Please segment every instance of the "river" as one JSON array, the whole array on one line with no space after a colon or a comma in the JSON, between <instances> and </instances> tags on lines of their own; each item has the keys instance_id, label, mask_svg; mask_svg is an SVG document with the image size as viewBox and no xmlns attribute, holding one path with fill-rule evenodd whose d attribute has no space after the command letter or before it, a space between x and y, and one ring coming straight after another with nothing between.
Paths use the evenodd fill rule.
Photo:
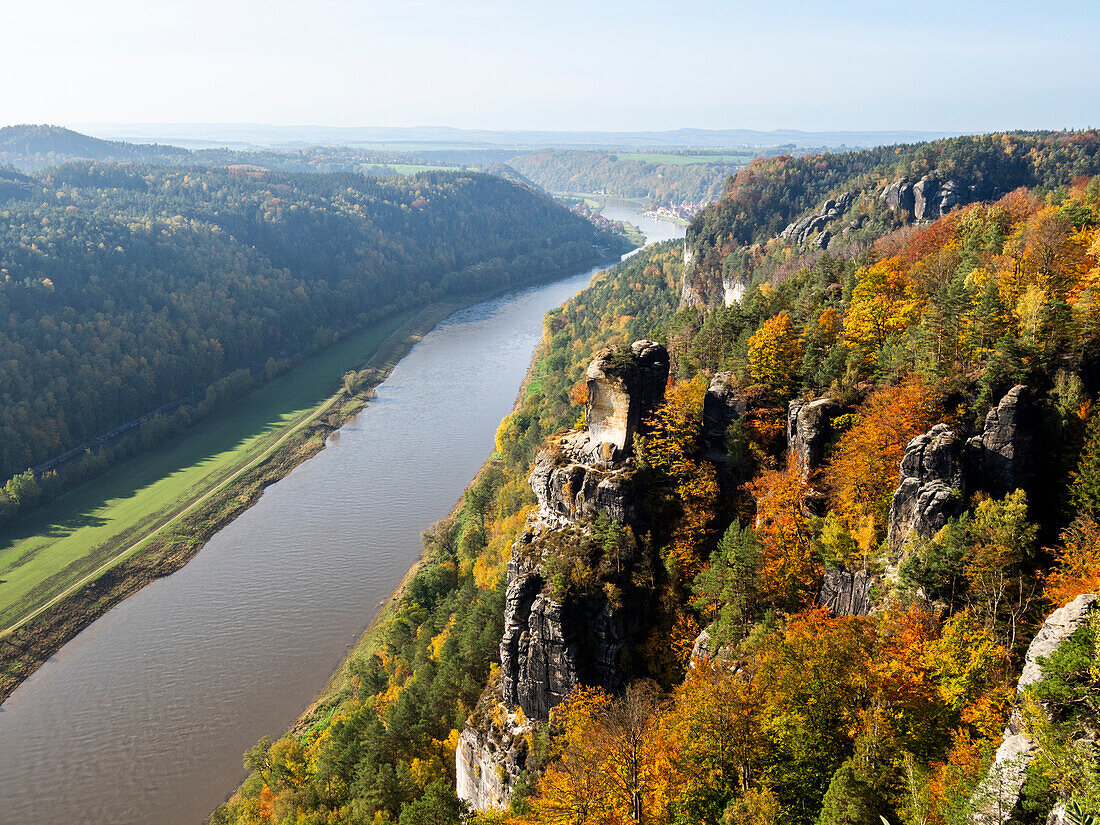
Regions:
<instances>
[{"instance_id":1,"label":"river","mask_svg":"<svg viewBox=\"0 0 1100 825\"><path fill-rule=\"evenodd\" d=\"M509 411L541 333L541 316L587 285L593 271L472 306L443 321L406 355L362 412L330 438L327 448L267 489L257 503L213 537L185 568L144 588L85 629L20 686L0 708L0 823L198 825L242 779L241 754L263 735L279 736L313 699L420 553L419 533L448 512L493 447L495 428ZM607 208L607 217L630 220L654 241L683 236L683 229L622 207Z\"/></svg>"}]
</instances>

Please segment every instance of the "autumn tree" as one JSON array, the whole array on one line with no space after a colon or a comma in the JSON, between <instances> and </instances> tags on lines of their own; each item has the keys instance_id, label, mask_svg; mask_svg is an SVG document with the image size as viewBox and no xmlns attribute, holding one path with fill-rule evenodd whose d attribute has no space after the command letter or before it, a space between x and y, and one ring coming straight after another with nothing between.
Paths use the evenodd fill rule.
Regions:
<instances>
[{"instance_id":1,"label":"autumn tree","mask_svg":"<svg viewBox=\"0 0 1100 825\"><path fill-rule=\"evenodd\" d=\"M782 312L765 322L750 338L748 345L748 368L751 378L773 397L779 399L789 398L796 384L803 356L802 343L793 327L788 312Z\"/></svg>"},{"instance_id":2,"label":"autumn tree","mask_svg":"<svg viewBox=\"0 0 1100 825\"><path fill-rule=\"evenodd\" d=\"M807 491L799 469L791 464L781 470L766 470L749 487L757 506L755 529L761 548L760 594L771 605L797 610L806 601L816 576L816 568L812 526L804 511L804 501Z\"/></svg>"},{"instance_id":3,"label":"autumn tree","mask_svg":"<svg viewBox=\"0 0 1100 825\"><path fill-rule=\"evenodd\" d=\"M866 362L874 364L888 339L903 332L919 320L924 303L908 276L904 262L899 257L893 257L859 270L844 321L843 339L860 352Z\"/></svg>"},{"instance_id":4,"label":"autumn tree","mask_svg":"<svg viewBox=\"0 0 1100 825\"><path fill-rule=\"evenodd\" d=\"M840 436L831 457L822 474L825 484L831 493L833 507L865 551L880 539L885 529L893 493L896 488L900 463L907 445L915 436L928 430L933 422L936 400L934 392L917 378L911 376L899 384L882 388L873 394L860 406L854 424Z\"/></svg>"},{"instance_id":5,"label":"autumn tree","mask_svg":"<svg viewBox=\"0 0 1100 825\"><path fill-rule=\"evenodd\" d=\"M636 457L640 463L657 471L669 482L679 510L666 553L681 578L687 580L700 570L704 559L700 552L710 535L718 494L717 475L713 465L700 457L702 430L702 407L707 385L705 376L700 374L691 381L674 384L668 390L664 401L646 422L647 434L639 438L636 447Z\"/></svg>"},{"instance_id":6,"label":"autumn tree","mask_svg":"<svg viewBox=\"0 0 1100 825\"><path fill-rule=\"evenodd\" d=\"M1044 598L1055 607L1060 607L1082 594L1100 592L1100 527L1090 515L1084 514L1077 518L1069 528L1062 532L1059 546L1049 549L1055 560L1055 567L1047 573L1045 579Z\"/></svg>"},{"instance_id":7,"label":"autumn tree","mask_svg":"<svg viewBox=\"0 0 1100 825\"><path fill-rule=\"evenodd\" d=\"M987 499L978 503L969 530L971 546L964 568L969 584L969 595L981 608L988 628L1003 620L1008 621L1010 641L1015 639L1016 625L1031 598L1033 589L1022 568L1024 562L1033 552L1039 527L1028 520L1027 499L1024 490L1017 490L1000 500Z\"/></svg>"}]
</instances>

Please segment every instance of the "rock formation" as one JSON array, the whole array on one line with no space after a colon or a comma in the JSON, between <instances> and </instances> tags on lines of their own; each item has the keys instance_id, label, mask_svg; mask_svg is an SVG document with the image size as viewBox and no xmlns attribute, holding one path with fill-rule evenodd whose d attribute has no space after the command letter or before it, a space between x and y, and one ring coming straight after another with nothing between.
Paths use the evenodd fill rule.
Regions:
<instances>
[{"instance_id":1,"label":"rock formation","mask_svg":"<svg viewBox=\"0 0 1100 825\"><path fill-rule=\"evenodd\" d=\"M703 409L703 422L704 436L708 457L716 459L724 455L726 434L729 426L743 417L746 411L746 403L733 384L731 372L721 372L714 375L704 396Z\"/></svg>"},{"instance_id":2,"label":"rock formation","mask_svg":"<svg viewBox=\"0 0 1100 825\"><path fill-rule=\"evenodd\" d=\"M527 736L531 729L530 723L519 715L483 698L471 719L460 735L456 751L456 790L459 798L465 800L476 810L507 809L514 786L525 770L529 750ZM495 695L495 691L486 691L486 696Z\"/></svg>"},{"instance_id":3,"label":"rock formation","mask_svg":"<svg viewBox=\"0 0 1100 825\"><path fill-rule=\"evenodd\" d=\"M969 820L976 825L1006 825L1019 801L1020 794L1026 779L1026 771L1034 756L1034 743L1024 734L1019 705L1014 708L992 766L974 796L975 809ZM1097 603L1097 595L1085 594L1078 597L1049 616L1029 646L1024 667L1017 686L1018 694L1041 679L1042 667L1040 660L1050 656L1085 623Z\"/></svg>"},{"instance_id":4,"label":"rock formation","mask_svg":"<svg viewBox=\"0 0 1100 825\"><path fill-rule=\"evenodd\" d=\"M873 604L871 597L872 577L863 570L850 570L842 568L828 568L823 575L818 602L834 615L859 616L869 615Z\"/></svg>"},{"instance_id":5,"label":"rock formation","mask_svg":"<svg viewBox=\"0 0 1100 825\"><path fill-rule=\"evenodd\" d=\"M626 643L640 628L643 616L633 610L612 608L603 593L568 595L560 602L548 590L548 583L537 554L521 552L509 564L505 611L505 630L500 644L502 701L506 707L520 707L529 718L546 720L550 710L562 701L577 684L600 686L612 692L619 688L618 656Z\"/></svg>"},{"instance_id":6,"label":"rock formation","mask_svg":"<svg viewBox=\"0 0 1100 825\"><path fill-rule=\"evenodd\" d=\"M964 507L968 491L977 489L999 498L1019 488L1026 488L1033 478L1033 445L1038 423L1030 391L1026 386L1018 385L1011 389L987 415L982 433L963 442L942 422L909 443L901 463L899 486L893 497L888 526L889 546L899 550L910 534L931 537Z\"/></svg>"},{"instance_id":7,"label":"rock formation","mask_svg":"<svg viewBox=\"0 0 1100 825\"><path fill-rule=\"evenodd\" d=\"M958 515L965 500L965 475L961 461L963 446L955 434L945 423L936 424L929 432L914 438L907 447L901 463L899 486L893 497L888 524L888 545L899 550L911 534L930 538L946 524L949 518Z\"/></svg>"},{"instance_id":8,"label":"rock formation","mask_svg":"<svg viewBox=\"0 0 1100 825\"><path fill-rule=\"evenodd\" d=\"M832 235L826 228L829 223L842 215L854 200L854 193L846 192L834 199L830 199L825 202L819 212L811 214L789 224L779 235L780 239L791 240L798 244L804 244L813 239L817 247L823 249L827 248Z\"/></svg>"},{"instance_id":9,"label":"rock formation","mask_svg":"<svg viewBox=\"0 0 1100 825\"><path fill-rule=\"evenodd\" d=\"M663 396L669 370L668 352L661 344L642 340L634 343L628 353L621 353L617 347L602 350L586 371L587 387L586 419L592 459L609 463L625 457L631 449L633 435L639 431L642 417L653 409Z\"/></svg>"},{"instance_id":10,"label":"rock formation","mask_svg":"<svg viewBox=\"0 0 1100 825\"><path fill-rule=\"evenodd\" d=\"M825 448L832 431L832 422L841 412L840 405L832 399L825 397L808 402L797 400L789 402L787 417L787 436L788 450L796 464L800 468L803 480L808 481L813 473L820 465L824 457Z\"/></svg>"},{"instance_id":11,"label":"rock formation","mask_svg":"<svg viewBox=\"0 0 1100 825\"><path fill-rule=\"evenodd\" d=\"M1018 488L1026 488L1032 479L1033 465L1033 443L1036 424L1035 410L1029 389L1023 385L1017 385L1008 391L997 406L987 414L983 433L970 439L967 445L975 484L995 497L1000 497Z\"/></svg>"},{"instance_id":12,"label":"rock formation","mask_svg":"<svg viewBox=\"0 0 1100 825\"><path fill-rule=\"evenodd\" d=\"M614 348L602 351L587 370L587 428L565 434L539 455L529 480L539 505L514 545L508 571L499 683L490 687L481 703L492 710L479 712L462 733L456 755L460 797L479 809L505 806L525 758L517 718L544 720L577 684L601 686L613 692L620 687L619 654L645 628L646 606L625 598L613 604L603 583L629 593L630 570L593 564L600 585L590 588L562 587L551 563L566 549L580 547L591 531L591 521L601 514L621 524L635 526L640 522L639 494L635 487L636 470L628 460L634 439L644 420L662 399L668 373L668 353L661 344L639 340L627 352ZM737 406L732 396L719 393L723 404ZM730 412L712 408L716 421Z\"/></svg>"},{"instance_id":13,"label":"rock formation","mask_svg":"<svg viewBox=\"0 0 1100 825\"><path fill-rule=\"evenodd\" d=\"M980 184L966 186L952 178L942 182L937 174L928 174L915 183L905 177L886 186L880 196L884 203L894 212L903 213L918 221L938 219L959 206L997 195Z\"/></svg>"}]
</instances>

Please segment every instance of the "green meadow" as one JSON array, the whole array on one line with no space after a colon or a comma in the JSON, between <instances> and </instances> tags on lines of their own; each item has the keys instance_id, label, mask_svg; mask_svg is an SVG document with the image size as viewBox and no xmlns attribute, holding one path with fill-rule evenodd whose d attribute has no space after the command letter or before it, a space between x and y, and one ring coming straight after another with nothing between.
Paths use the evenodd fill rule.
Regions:
<instances>
[{"instance_id":1,"label":"green meadow","mask_svg":"<svg viewBox=\"0 0 1100 825\"><path fill-rule=\"evenodd\" d=\"M281 439L314 416L339 388L344 372L363 366L391 335L418 314L415 309L380 322L369 331L350 336L305 361L225 409L200 421L174 442L120 463L100 476L76 488L0 534L0 630L20 624L34 612L90 575L94 577L133 552L139 552L144 540L248 466L265 456Z\"/></svg>"}]
</instances>

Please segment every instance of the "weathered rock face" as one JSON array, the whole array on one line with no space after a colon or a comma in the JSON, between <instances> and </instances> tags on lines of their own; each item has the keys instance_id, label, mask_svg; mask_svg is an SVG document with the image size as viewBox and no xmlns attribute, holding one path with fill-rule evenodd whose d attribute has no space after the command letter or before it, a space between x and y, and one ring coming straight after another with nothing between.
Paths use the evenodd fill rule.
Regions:
<instances>
[{"instance_id":1,"label":"weathered rock face","mask_svg":"<svg viewBox=\"0 0 1100 825\"><path fill-rule=\"evenodd\" d=\"M975 809L969 820L976 825L1005 825L1011 817L1019 801L1020 794L1026 779L1026 772L1034 756L1035 745L1023 732L1020 712L1018 705L1013 712L989 772L980 785L973 799ZM1050 656L1087 621L1097 604L1097 595L1085 594L1078 597L1049 616L1029 647L1017 689L1018 693L1039 681L1042 675L1042 667L1039 660Z\"/></svg>"},{"instance_id":2,"label":"weathered rock face","mask_svg":"<svg viewBox=\"0 0 1100 825\"><path fill-rule=\"evenodd\" d=\"M936 212L935 206L940 187L938 179L931 176L925 176L913 186L914 204L914 217L918 220L927 220L939 216Z\"/></svg>"},{"instance_id":3,"label":"weathered rock face","mask_svg":"<svg viewBox=\"0 0 1100 825\"><path fill-rule=\"evenodd\" d=\"M628 640L638 632L643 622L640 606L624 605L620 610L613 609L602 595L568 596L564 602L557 602L546 590L547 583L538 559L518 548L509 566L505 608L505 629L500 646L502 699L507 707L521 707L529 718L546 720L551 709L562 701L577 684L599 686L613 692L619 688L618 656Z\"/></svg>"},{"instance_id":4,"label":"weathered rock face","mask_svg":"<svg viewBox=\"0 0 1100 825\"><path fill-rule=\"evenodd\" d=\"M788 449L796 464L801 470L803 480L808 481L813 472L819 467L824 457L825 448L832 431L832 422L841 412L840 404L829 398L821 398L809 402L794 400L789 403L787 418L787 435Z\"/></svg>"},{"instance_id":5,"label":"weathered rock face","mask_svg":"<svg viewBox=\"0 0 1100 825\"><path fill-rule=\"evenodd\" d=\"M903 211L911 215L914 211L914 196L912 182L907 178L903 178L886 186L881 194L881 198L889 208L895 211Z\"/></svg>"},{"instance_id":6,"label":"weathered rock face","mask_svg":"<svg viewBox=\"0 0 1100 825\"><path fill-rule=\"evenodd\" d=\"M630 467L610 465L604 460L600 445L592 442L584 431L565 436L559 443L561 451L557 453L540 453L529 480L539 505L539 516L546 525L555 527L584 518L595 518L600 512L615 521L627 524L636 521L638 502L632 483L635 473Z\"/></svg>"},{"instance_id":7,"label":"weathered rock face","mask_svg":"<svg viewBox=\"0 0 1100 825\"><path fill-rule=\"evenodd\" d=\"M945 525L950 518L959 514L965 496L965 475L961 461L963 445L952 431L943 423L935 425L928 433L914 438L907 447L901 463L899 486L893 497L888 524L888 540L891 547L900 548L911 534L929 538Z\"/></svg>"},{"instance_id":8,"label":"weathered rock face","mask_svg":"<svg viewBox=\"0 0 1100 825\"><path fill-rule=\"evenodd\" d=\"M915 220L934 220L943 216L958 207L996 194L979 184L965 186L959 181L952 179L942 182L936 174L930 174L913 184L907 177L885 186L880 197L891 210L907 214Z\"/></svg>"},{"instance_id":9,"label":"weathered rock face","mask_svg":"<svg viewBox=\"0 0 1100 825\"><path fill-rule=\"evenodd\" d=\"M858 616L868 615L872 610L871 588L874 580L863 570L849 570L842 568L831 568L826 570L822 580L818 603L827 608L833 615Z\"/></svg>"},{"instance_id":10,"label":"weathered rock face","mask_svg":"<svg viewBox=\"0 0 1100 825\"><path fill-rule=\"evenodd\" d=\"M791 240L799 244L804 244L813 239L817 247L823 249L827 248L832 236L826 229L830 222L840 217L848 208L854 200L854 194L850 192L845 192L835 199L830 199L825 202L819 212L806 216L788 225L778 236L782 239Z\"/></svg>"},{"instance_id":11,"label":"weathered rock face","mask_svg":"<svg viewBox=\"0 0 1100 825\"><path fill-rule=\"evenodd\" d=\"M708 454L720 454L724 452L726 432L730 425L742 418L746 411L746 403L737 390L733 382L732 373L722 372L714 375L704 396L703 409L703 428Z\"/></svg>"},{"instance_id":12,"label":"weathered rock face","mask_svg":"<svg viewBox=\"0 0 1100 825\"><path fill-rule=\"evenodd\" d=\"M601 587L588 594L569 594L560 601L554 597L543 568L543 553L560 531L589 529L584 525L601 513L622 524L637 525L641 498L634 484L638 473L626 459L632 440L642 421L662 400L669 368L667 351L660 344L639 340L626 354L614 349L601 352L588 371L588 429L567 434L540 456L529 480L540 505L514 547L509 567L505 609L505 630L500 644L502 700L507 707L521 707L529 718L544 719L577 683L601 686L614 692L620 684L617 663L620 652L643 624L643 610L629 604L613 609ZM718 392L711 413L718 418L731 414L723 405L738 408L734 397Z\"/></svg>"},{"instance_id":13,"label":"weathered rock face","mask_svg":"<svg viewBox=\"0 0 1100 825\"><path fill-rule=\"evenodd\" d=\"M732 276L724 275L722 279L723 299L723 305L728 307L740 302L744 294L745 288L744 282Z\"/></svg>"},{"instance_id":14,"label":"weathered rock face","mask_svg":"<svg viewBox=\"0 0 1100 825\"><path fill-rule=\"evenodd\" d=\"M506 809L511 799L513 788L526 767L528 752L527 736L531 725L499 705L483 712L488 718L472 720L461 732L456 750L456 791L459 798L469 803L475 810Z\"/></svg>"},{"instance_id":15,"label":"weathered rock face","mask_svg":"<svg viewBox=\"0 0 1100 825\"><path fill-rule=\"evenodd\" d=\"M1011 389L987 415L982 435L970 439L967 445L974 484L995 497L1000 497L1018 488L1026 488L1032 479L1033 467L1033 444L1037 421L1030 391L1025 385L1017 385Z\"/></svg>"},{"instance_id":16,"label":"weathered rock face","mask_svg":"<svg viewBox=\"0 0 1100 825\"><path fill-rule=\"evenodd\" d=\"M613 460L629 454L634 434L638 432L642 420L662 399L669 372L669 360L667 350L659 343L642 340L633 343L628 353L621 352L617 347L602 350L587 370L587 400L586 413L590 440L595 444L607 444L604 449L609 458Z\"/></svg>"}]
</instances>

